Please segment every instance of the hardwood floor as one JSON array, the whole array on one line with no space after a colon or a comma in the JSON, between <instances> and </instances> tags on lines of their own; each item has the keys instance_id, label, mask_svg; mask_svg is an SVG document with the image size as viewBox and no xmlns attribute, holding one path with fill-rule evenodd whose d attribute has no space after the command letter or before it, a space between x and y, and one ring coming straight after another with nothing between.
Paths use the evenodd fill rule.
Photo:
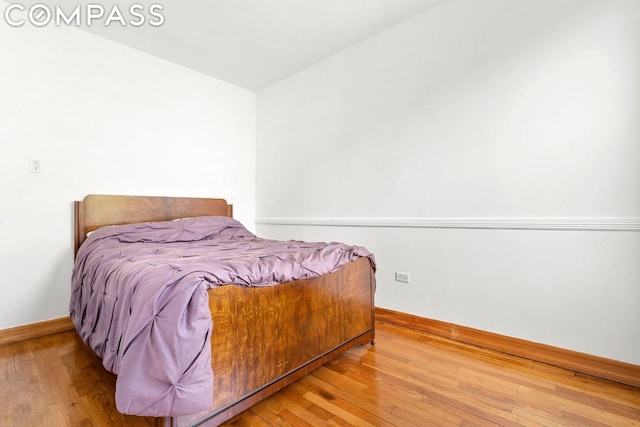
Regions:
<instances>
[{"instance_id":1,"label":"hardwood floor","mask_svg":"<svg viewBox=\"0 0 640 427\"><path fill-rule=\"evenodd\" d=\"M640 426L640 389L576 374L569 371L467 345L400 327L377 322L376 345L356 348L225 423L224 426L412 426L489 425L510 426L530 425L553 426ZM0 426L152 426L152 419L120 415L114 408L115 377L103 369L99 359L80 341L75 332L70 331L17 343L0 346Z\"/></svg>"}]
</instances>

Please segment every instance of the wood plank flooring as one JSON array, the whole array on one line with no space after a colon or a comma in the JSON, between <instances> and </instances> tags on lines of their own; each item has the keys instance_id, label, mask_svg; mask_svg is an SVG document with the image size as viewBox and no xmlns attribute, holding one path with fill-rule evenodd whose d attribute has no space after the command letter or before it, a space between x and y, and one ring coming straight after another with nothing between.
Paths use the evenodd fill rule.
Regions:
<instances>
[{"instance_id":1,"label":"wood plank flooring","mask_svg":"<svg viewBox=\"0 0 640 427\"><path fill-rule=\"evenodd\" d=\"M467 426L640 426L640 389L576 374L565 370L467 345L408 329L377 322L376 346L357 347L227 422L223 426ZM116 412L114 400L115 377L103 369L99 359L70 331L12 344L0 346L0 426L153 426L152 419L126 416Z\"/></svg>"}]
</instances>

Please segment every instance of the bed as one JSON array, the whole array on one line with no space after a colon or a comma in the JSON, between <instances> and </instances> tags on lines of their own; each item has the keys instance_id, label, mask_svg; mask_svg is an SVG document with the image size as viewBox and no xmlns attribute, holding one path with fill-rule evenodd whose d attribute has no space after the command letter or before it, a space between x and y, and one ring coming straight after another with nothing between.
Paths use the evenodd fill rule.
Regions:
<instances>
[{"instance_id":1,"label":"bed","mask_svg":"<svg viewBox=\"0 0 640 427\"><path fill-rule=\"evenodd\" d=\"M211 390L204 394L207 405L195 413L155 415L156 426L216 426L253 405L356 345L374 344L374 318L375 264L372 256L357 256L333 272L317 277L290 281L270 286L247 286L233 285L217 286L206 290L207 319L213 326L206 337L207 343L202 352L207 355L213 375ZM231 221L234 209L223 199L103 195L90 195L74 203L74 251L77 255L90 232L99 233L113 225L148 223L206 217L226 217ZM164 356L164 352L157 352L147 363L155 363ZM138 374L136 370L126 376Z\"/></svg>"}]
</instances>

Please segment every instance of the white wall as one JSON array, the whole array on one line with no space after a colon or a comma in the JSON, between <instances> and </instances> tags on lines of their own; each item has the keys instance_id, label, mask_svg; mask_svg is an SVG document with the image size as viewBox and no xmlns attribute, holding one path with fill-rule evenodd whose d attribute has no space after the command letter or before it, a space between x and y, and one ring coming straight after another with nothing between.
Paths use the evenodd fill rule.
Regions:
<instances>
[{"instance_id":1,"label":"white wall","mask_svg":"<svg viewBox=\"0 0 640 427\"><path fill-rule=\"evenodd\" d=\"M367 246L377 254L379 266L376 302L379 306L619 360L640 364L640 118L640 2L636 0L530 0L451 0L257 93L257 231L266 237L346 241ZM407 286L393 281L393 271L411 272L412 283Z\"/></svg>"},{"instance_id":2,"label":"white wall","mask_svg":"<svg viewBox=\"0 0 640 427\"><path fill-rule=\"evenodd\" d=\"M0 24L0 145L0 176L2 201L0 215L0 329L68 315L68 303L72 265L72 202L90 193L208 197L224 197L234 204L235 217L253 228L255 213L255 94L73 28L49 27L39 29L32 26L14 28ZM29 156L39 157L43 166L43 174L29 174L28 163Z\"/></svg>"}]
</instances>

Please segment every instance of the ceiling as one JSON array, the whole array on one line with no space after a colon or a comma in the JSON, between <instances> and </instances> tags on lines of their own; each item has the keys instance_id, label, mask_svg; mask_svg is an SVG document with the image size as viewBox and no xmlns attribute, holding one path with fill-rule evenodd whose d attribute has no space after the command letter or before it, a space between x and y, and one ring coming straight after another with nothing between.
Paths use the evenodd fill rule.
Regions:
<instances>
[{"instance_id":1,"label":"ceiling","mask_svg":"<svg viewBox=\"0 0 640 427\"><path fill-rule=\"evenodd\" d=\"M311 65L362 40L440 4L445 0L157 0L135 2L145 5L145 15L150 4L160 4L165 21L161 26L122 26L116 21L105 27L104 20L97 21L90 27L83 25L84 30L239 86L256 91ZM66 11L71 11L78 4L78 0L59 0L58 4ZM122 6L126 21L130 20L128 5ZM108 15L111 6L104 3Z\"/></svg>"}]
</instances>

